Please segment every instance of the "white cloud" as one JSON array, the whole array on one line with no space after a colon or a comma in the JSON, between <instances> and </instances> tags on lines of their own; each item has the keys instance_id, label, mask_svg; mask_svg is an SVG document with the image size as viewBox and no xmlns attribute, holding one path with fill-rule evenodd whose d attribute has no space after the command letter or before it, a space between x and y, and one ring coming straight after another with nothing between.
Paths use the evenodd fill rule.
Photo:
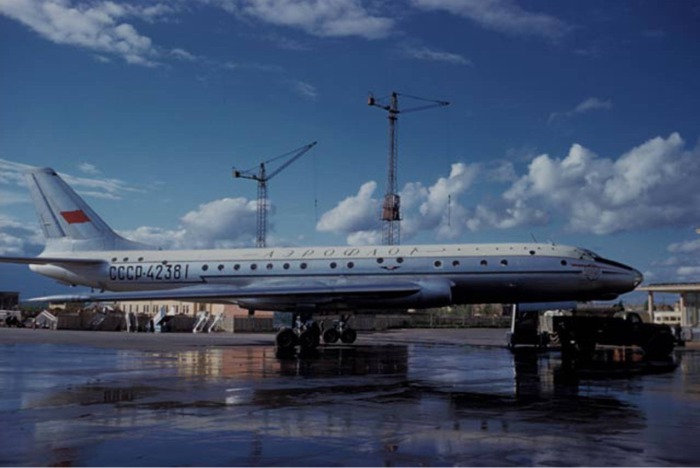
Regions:
<instances>
[{"instance_id":1,"label":"white cloud","mask_svg":"<svg viewBox=\"0 0 700 468\"><path fill-rule=\"evenodd\" d=\"M604 100L594 97L590 97L580 103L574 108L573 113L579 113L588 112L592 110L607 109L612 108L612 102L609 100Z\"/></svg>"},{"instance_id":2,"label":"white cloud","mask_svg":"<svg viewBox=\"0 0 700 468\"><path fill-rule=\"evenodd\" d=\"M469 230L474 231L491 228L502 229L510 229L522 226L530 226L546 224L550 219L548 213L541 209L530 207L520 200L516 200L511 203L496 203L495 207L479 204L474 210L472 215L465 218L465 225Z\"/></svg>"},{"instance_id":3,"label":"white cloud","mask_svg":"<svg viewBox=\"0 0 700 468\"><path fill-rule=\"evenodd\" d=\"M363 184L358 191L357 195L348 197L342 201L334 208L323 214L317 224L316 229L322 232L349 233L360 231L371 231L379 228L379 203L373 196L378 184L374 181L370 181Z\"/></svg>"},{"instance_id":4,"label":"white cloud","mask_svg":"<svg viewBox=\"0 0 700 468\"><path fill-rule=\"evenodd\" d=\"M0 188L0 206L4 206L9 205L20 203L24 203L29 201L29 197L24 194L12 191L2 190Z\"/></svg>"},{"instance_id":5,"label":"white cloud","mask_svg":"<svg viewBox=\"0 0 700 468\"><path fill-rule=\"evenodd\" d=\"M589 97L577 105L572 109L564 111L556 112L551 113L548 120L550 123L557 119L564 118L570 118L576 115L598 110L610 110L613 106L611 100L605 100L595 97Z\"/></svg>"},{"instance_id":6,"label":"white cloud","mask_svg":"<svg viewBox=\"0 0 700 468\"><path fill-rule=\"evenodd\" d=\"M461 232L461 221L466 211L459 203L459 196L465 192L473 183L479 171L476 165L469 166L463 163L456 163L451 166L449 177L440 177L432 186L426 187L420 182L408 183L401 192L403 213L402 232L402 237L410 238L421 231L436 230L437 238L453 238Z\"/></svg>"},{"instance_id":7,"label":"white cloud","mask_svg":"<svg viewBox=\"0 0 700 468\"><path fill-rule=\"evenodd\" d=\"M502 161L496 162L497 166L494 168L488 171L488 176L490 180L497 182L512 182L518 179L518 177L513 163L509 161Z\"/></svg>"},{"instance_id":8,"label":"white cloud","mask_svg":"<svg viewBox=\"0 0 700 468\"><path fill-rule=\"evenodd\" d=\"M39 250L44 244L43 235L40 231L38 225L28 227L26 224L2 215L0 215L0 255L14 255L18 256L29 255Z\"/></svg>"},{"instance_id":9,"label":"white cloud","mask_svg":"<svg viewBox=\"0 0 700 468\"><path fill-rule=\"evenodd\" d=\"M404 44L400 50L403 55L409 58L420 60L447 63L455 65L472 65L471 61L458 54L432 49L425 46L417 46L406 44Z\"/></svg>"},{"instance_id":10,"label":"white cloud","mask_svg":"<svg viewBox=\"0 0 700 468\"><path fill-rule=\"evenodd\" d=\"M555 40L566 34L570 28L566 23L550 15L539 13L527 12L512 0L412 0L412 5L425 10L440 10L469 19L488 29L503 33L521 36L537 36L549 39Z\"/></svg>"},{"instance_id":11,"label":"white cloud","mask_svg":"<svg viewBox=\"0 0 700 468\"><path fill-rule=\"evenodd\" d=\"M318 91L317 91L316 87L308 83L301 81L292 81L291 83L293 90L303 97L313 100L317 99L318 95Z\"/></svg>"},{"instance_id":12,"label":"white cloud","mask_svg":"<svg viewBox=\"0 0 700 468\"><path fill-rule=\"evenodd\" d=\"M196 56L183 49L179 48L175 48L170 51L171 55L176 58L183 61L194 62L198 60Z\"/></svg>"},{"instance_id":13,"label":"white cloud","mask_svg":"<svg viewBox=\"0 0 700 468\"><path fill-rule=\"evenodd\" d=\"M691 241L686 241L669 245L668 250L673 253L689 253L700 252L700 239L696 239Z\"/></svg>"},{"instance_id":14,"label":"white cloud","mask_svg":"<svg viewBox=\"0 0 700 468\"><path fill-rule=\"evenodd\" d=\"M122 57L127 63L145 66L156 66L158 53L150 38L139 33L131 24L122 22L122 18L133 17L150 22L159 17L174 12L173 7L162 4L147 6L114 3L110 1L82 3L74 3L68 0L0 0L0 13L22 23L41 36L55 43L82 47L98 53L98 57L106 58L103 54L111 54Z\"/></svg>"},{"instance_id":15,"label":"white cloud","mask_svg":"<svg viewBox=\"0 0 700 468\"><path fill-rule=\"evenodd\" d=\"M242 198L225 198L200 205L197 210L190 211L181 218L182 225L186 232L187 244L196 247L222 247L238 245L242 242L249 243L255 232L256 226L257 201L249 200Z\"/></svg>"},{"instance_id":16,"label":"white cloud","mask_svg":"<svg viewBox=\"0 0 700 468\"><path fill-rule=\"evenodd\" d=\"M700 266L686 266L678 268L677 273L679 276L686 277L690 277L697 278L700 274Z\"/></svg>"},{"instance_id":17,"label":"white cloud","mask_svg":"<svg viewBox=\"0 0 700 468\"><path fill-rule=\"evenodd\" d=\"M145 190L118 179L110 178L88 177L78 177L68 174L60 173L61 177L75 190L79 193L84 196L107 199L118 200L123 198L124 193L140 193ZM4 185L12 187L25 187L25 172L36 167L29 165L2 159L0 159L0 186ZM87 163L81 163L78 168L83 172L89 175L95 175L99 174L99 170L94 165Z\"/></svg>"},{"instance_id":18,"label":"white cloud","mask_svg":"<svg viewBox=\"0 0 700 468\"><path fill-rule=\"evenodd\" d=\"M358 231L349 233L346 240L348 245L356 246L365 245L381 245L382 241L382 232L379 230L371 230L369 231Z\"/></svg>"},{"instance_id":19,"label":"white cloud","mask_svg":"<svg viewBox=\"0 0 700 468\"><path fill-rule=\"evenodd\" d=\"M165 249L173 249L184 248L186 243L184 240L185 230L181 228L171 230L155 227L147 226L143 226L131 231L121 230L118 231L119 234L129 239L153 246Z\"/></svg>"},{"instance_id":20,"label":"white cloud","mask_svg":"<svg viewBox=\"0 0 700 468\"><path fill-rule=\"evenodd\" d=\"M23 186L24 184L24 172L33 168L34 166L2 159L0 159L0 184L5 184Z\"/></svg>"},{"instance_id":21,"label":"white cloud","mask_svg":"<svg viewBox=\"0 0 700 468\"><path fill-rule=\"evenodd\" d=\"M459 221L465 216L465 209L459 204L459 198L473 183L479 171L478 166L469 166L463 163L456 163L451 166L450 174L446 177L441 177L432 185L426 186L419 182L408 182L400 192L402 213L401 232L402 239L409 239L424 231L434 231L438 238L453 238L463 230L463 224ZM373 196L377 186L376 182L370 181L362 185L356 195L348 197L342 201L334 208L323 214L317 225L317 231L338 233L347 235L348 244L355 245L380 243L382 237L380 217L380 200Z\"/></svg>"},{"instance_id":22,"label":"white cloud","mask_svg":"<svg viewBox=\"0 0 700 468\"><path fill-rule=\"evenodd\" d=\"M214 248L251 247L254 243L256 232L257 201L249 200L242 198L224 198L199 205L197 209L190 211L181 217L179 227L171 230L147 226L140 227L135 230L120 233L128 238L164 248L178 249L193 248L201 249Z\"/></svg>"},{"instance_id":23,"label":"white cloud","mask_svg":"<svg viewBox=\"0 0 700 468\"><path fill-rule=\"evenodd\" d=\"M684 150L684 142L676 132L666 138L656 137L632 149L615 160L599 157L579 144L574 144L563 159L553 158L545 154L536 157L529 166L528 173L517 180L502 195L500 209L481 205L475 211L475 216L467 222L471 230L489 227L513 227L546 222L552 212L567 221L567 227L572 231L600 234L686 224L688 219L696 219L700 214L700 193L691 189L700 178L700 146L691 151Z\"/></svg>"},{"instance_id":24,"label":"white cloud","mask_svg":"<svg viewBox=\"0 0 700 468\"><path fill-rule=\"evenodd\" d=\"M96 175L100 173L100 171L94 164L88 163L80 163L78 167L79 170L84 173L88 175Z\"/></svg>"},{"instance_id":25,"label":"white cloud","mask_svg":"<svg viewBox=\"0 0 700 468\"><path fill-rule=\"evenodd\" d=\"M132 185L119 179L111 178L100 178L78 177L63 173L59 173L62 178L77 192L83 196L114 200L119 200L123 198L124 193L139 193L144 192L144 189Z\"/></svg>"},{"instance_id":26,"label":"white cloud","mask_svg":"<svg viewBox=\"0 0 700 468\"><path fill-rule=\"evenodd\" d=\"M203 0L209 4L215 4L236 15L255 19L275 25L300 29L309 34L322 37L342 37L355 36L367 39L378 39L388 36L393 28L394 22L391 18L374 15L357 0Z\"/></svg>"}]
</instances>

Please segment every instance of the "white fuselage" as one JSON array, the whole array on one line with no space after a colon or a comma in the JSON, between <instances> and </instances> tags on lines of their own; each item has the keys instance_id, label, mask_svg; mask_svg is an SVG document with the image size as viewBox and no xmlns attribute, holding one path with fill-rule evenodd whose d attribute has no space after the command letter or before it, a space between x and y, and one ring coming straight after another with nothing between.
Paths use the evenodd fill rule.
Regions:
<instances>
[{"instance_id":1,"label":"white fuselage","mask_svg":"<svg viewBox=\"0 0 700 468\"><path fill-rule=\"evenodd\" d=\"M495 303L609 299L633 289L641 282L642 276L638 271L625 265L604 259L584 249L548 244L514 244L476 244L354 247L308 247L214 250L153 250L91 251L63 253L74 258L101 259L105 262L92 265L31 265L32 270L68 284L81 285L108 291L138 291L171 289L185 286L226 284L240 287L276 285L293 281L302 284L321 282L325 285L346 285L360 279L365 282L403 279L421 283L425 289L420 298L372 299L368 305L366 298L354 301L351 297L339 303L327 304L330 309L350 309L378 307L426 307L465 303ZM233 301L251 309L274 308L279 310L292 309L298 306L294 299L282 298L257 300L253 298Z\"/></svg>"}]
</instances>

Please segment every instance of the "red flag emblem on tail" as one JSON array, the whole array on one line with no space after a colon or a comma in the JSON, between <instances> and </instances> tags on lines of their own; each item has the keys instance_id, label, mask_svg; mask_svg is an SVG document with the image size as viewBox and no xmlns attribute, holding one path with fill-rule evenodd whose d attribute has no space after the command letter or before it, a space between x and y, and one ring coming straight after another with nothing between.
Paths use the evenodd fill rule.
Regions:
<instances>
[{"instance_id":1,"label":"red flag emblem on tail","mask_svg":"<svg viewBox=\"0 0 700 468\"><path fill-rule=\"evenodd\" d=\"M73 211L66 211L60 213L66 221L70 224L82 223L89 222L90 220L85 213L81 210L77 210Z\"/></svg>"}]
</instances>

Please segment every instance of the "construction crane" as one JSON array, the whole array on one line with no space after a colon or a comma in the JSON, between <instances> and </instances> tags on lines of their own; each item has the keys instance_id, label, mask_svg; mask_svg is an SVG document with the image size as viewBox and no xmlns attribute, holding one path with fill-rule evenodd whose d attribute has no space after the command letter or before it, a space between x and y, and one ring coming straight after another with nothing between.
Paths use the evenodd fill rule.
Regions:
<instances>
[{"instance_id":1,"label":"construction crane","mask_svg":"<svg viewBox=\"0 0 700 468\"><path fill-rule=\"evenodd\" d=\"M389 128L388 173L386 192L382 205L381 219L384 223L383 230L383 241L385 245L400 245L400 196L398 195L397 178L398 138L397 126L398 114L423 110L450 105L448 101L433 100L392 92L388 104L381 103L385 98L376 98L370 93L368 100L368 105L380 108L388 112ZM399 96L425 102L426 104L406 109L399 109L398 100Z\"/></svg>"},{"instance_id":2,"label":"construction crane","mask_svg":"<svg viewBox=\"0 0 700 468\"><path fill-rule=\"evenodd\" d=\"M257 191L257 218L256 241L256 247L263 249L266 245L267 217L268 194L267 185L268 181L278 174L311 149L317 142L315 141L308 144L268 160L260 163L258 167L243 171L233 168L233 177L254 180L258 182ZM282 165L268 175L266 165L285 158L289 158Z\"/></svg>"}]
</instances>

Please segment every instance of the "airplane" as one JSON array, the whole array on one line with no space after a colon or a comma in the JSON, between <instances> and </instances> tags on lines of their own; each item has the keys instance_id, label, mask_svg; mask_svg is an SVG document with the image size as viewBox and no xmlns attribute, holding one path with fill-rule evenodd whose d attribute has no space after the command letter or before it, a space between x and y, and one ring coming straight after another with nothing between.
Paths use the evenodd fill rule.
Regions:
<instances>
[{"instance_id":1,"label":"airplane","mask_svg":"<svg viewBox=\"0 0 700 468\"><path fill-rule=\"evenodd\" d=\"M113 231L52 168L33 168L27 172L26 179L46 241L45 249L36 257L0 257L0 262L27 264L31 270L71 286L83 285L92 288L92 292L33 298L37 301L66 302L89 302L139 300L179 300L236 304L252 313L256 310L271 310L294 313L297 319L292 327L280 330L276 336L277 349L312 349L318 347L322 336L325 343L353 343L358 335L347 323L352 312L398 309L419 309L471 303L512 303L611 300L642 283L643 275L634 268L602 257L587 249L554 244L518 243L419 245L281 247L202 250L163 250L124 238ZM322 330L312 317L321 312L343 314L336 325Z\"/></svg>"}]
</instances>

